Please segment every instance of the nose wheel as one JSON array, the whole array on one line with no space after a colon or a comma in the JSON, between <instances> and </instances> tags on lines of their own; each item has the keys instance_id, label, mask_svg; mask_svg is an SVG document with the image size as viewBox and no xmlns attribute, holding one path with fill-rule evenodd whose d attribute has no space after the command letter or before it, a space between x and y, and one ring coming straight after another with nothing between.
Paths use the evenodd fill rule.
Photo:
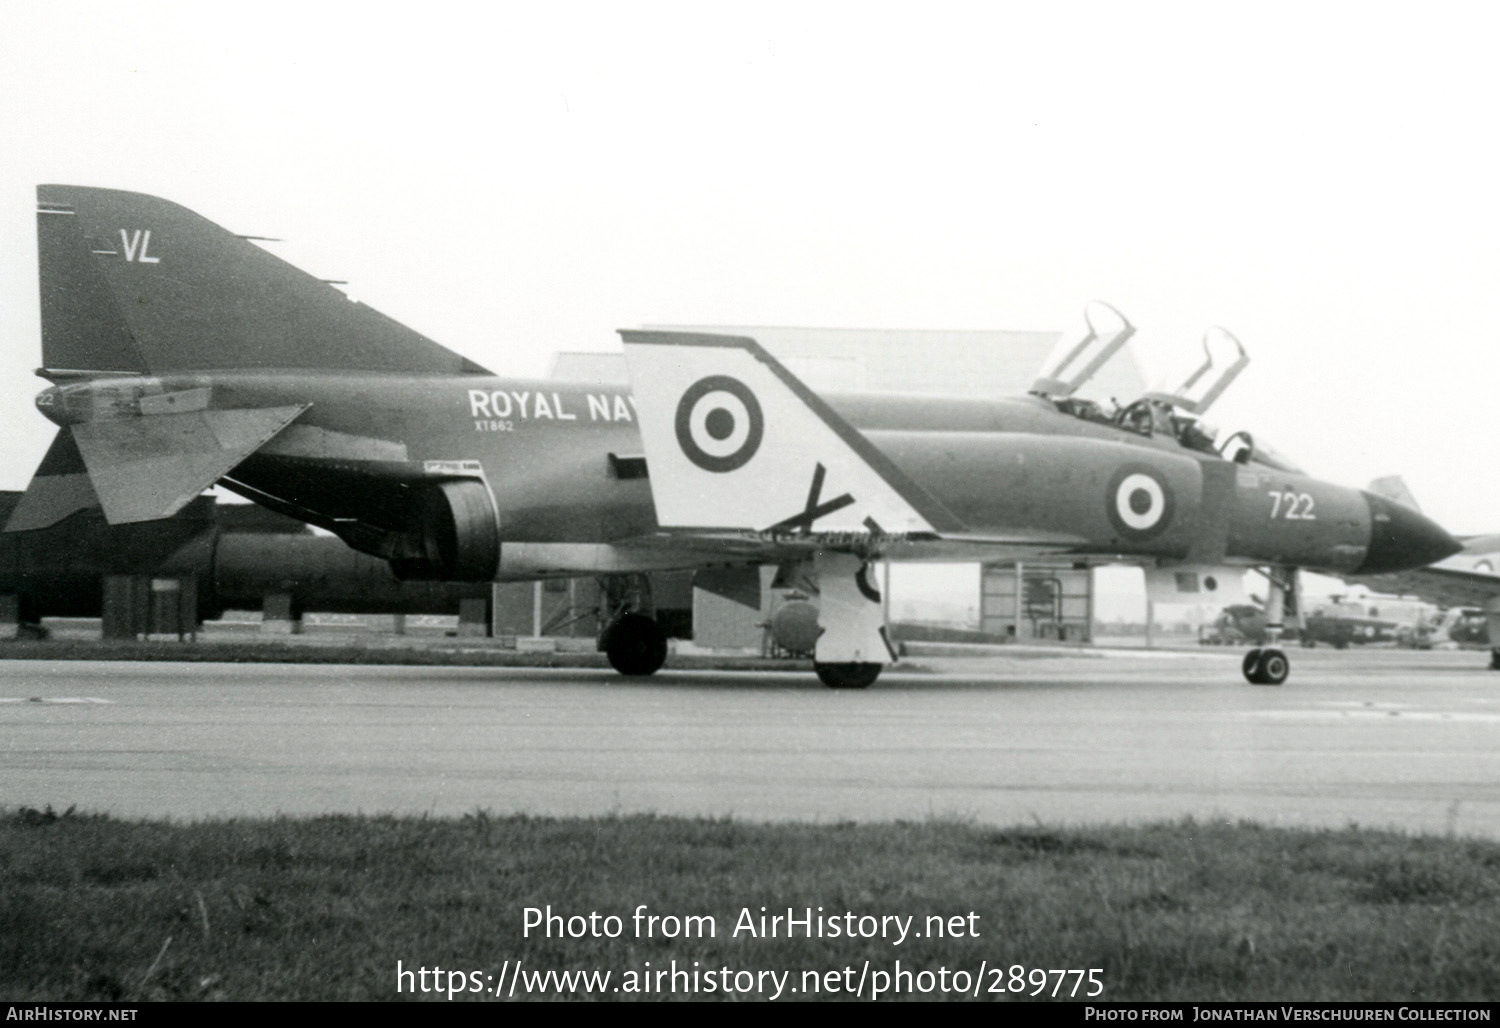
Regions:
<instances>
[{"instance_id":1,"label":"nose wheel","mask_svg":"<svg viewBox=\"0 0 1500 1028\"><path fill-rule=\"evenodd\" d=\"M1252 684L1278 686L1284 683L1289 673L1289 660L1282 650L1272 647L1253 649L1246 654L1242 664L1242 670L1246 679Z\"/></svg>"}]
</instances>

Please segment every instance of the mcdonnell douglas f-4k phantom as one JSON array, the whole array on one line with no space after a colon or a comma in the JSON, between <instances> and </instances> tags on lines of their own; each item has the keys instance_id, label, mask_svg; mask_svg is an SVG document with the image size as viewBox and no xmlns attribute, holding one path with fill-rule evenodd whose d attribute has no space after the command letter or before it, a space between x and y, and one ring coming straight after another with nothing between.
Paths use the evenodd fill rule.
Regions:
<instances>
[{"instance_id":1,"label":"mcdonnell douglas f-4k phantom","mask_svg":"<svg viewBox=\"0 0 1500 1028\"><path fill-rule=\"evenodd\" d=\"M333 533L409 578L478 581L588 575L630 583L653 571L773 566L817 597L816 672L830 687L867 687L894 658L869 570L874 560L1005 561L1048 555L1090 564L1129 560L1176 579L1267 570L1273 630L1300 568L1367 575L1426 565L1459 548L1444 530L1417 512L1370 493L1315 480L1242 437L1236 450L1216 451L1195 421L1243 362L1211 382L1196 372L1179 394L1143 399L1112 417L1072 392L1134 330L1108 307L1090 307L1090 333L1023 397L1003 400L817 396L751 338L657 331L622 332L633 389L500 378L178 205L146 195L97 188L38 187L44 390L36 406L61 428L6 530L37 530L97 504L112 524L168 517L212 483ZM639 589L627 588L600 645L623 674L651 674L664 663L667 642ZM1280 684L1289 666L1273 642L1246 655L1244 673L1254 683Z\"/></svg>"}]
</instances>

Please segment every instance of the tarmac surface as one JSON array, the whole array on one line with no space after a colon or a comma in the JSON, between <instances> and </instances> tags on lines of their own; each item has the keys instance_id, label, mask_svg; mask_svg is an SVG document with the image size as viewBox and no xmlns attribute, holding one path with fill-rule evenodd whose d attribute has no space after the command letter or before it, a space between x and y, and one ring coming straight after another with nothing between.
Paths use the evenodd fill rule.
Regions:
<instances>
[{"instance_id":1,"label":"tarmac surface","mask_svg":"<svg viewBox=\"0 0 1500 1028\"><path fill-rule=\"evenodd\" d=\"M1292 677L1283 688L1249 686L1240 676L1238 651L1035 651L980 657L915 657L865 691L829 691L807 673L666 670L644 681L590 669L0 660L0 804L158 818L366 813L459 815L480 810L562 816L641 812L819 823L950 817L987 823L1135 823L1188 816L1287 825L1384 827L1500 838L1500 673L1486 671L1488 653L1290 649Z\"/></svg>"}]
</instances>

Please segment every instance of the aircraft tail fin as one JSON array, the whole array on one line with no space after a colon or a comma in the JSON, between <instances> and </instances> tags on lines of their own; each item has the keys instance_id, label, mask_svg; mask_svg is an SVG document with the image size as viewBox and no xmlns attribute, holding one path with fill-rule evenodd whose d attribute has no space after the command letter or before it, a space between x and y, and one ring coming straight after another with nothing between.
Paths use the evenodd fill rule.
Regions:
<instances>
[{"instance_id":1,"label":"aircraft tail fin","mask_svg":"<svg viewBox=\"0 0 1500 1028\"><path fill-rule=\"evenodd\" d=\"M623 331L623 336L658 520L664 527L764 532L780 537L834 533L853 538L896 534L929 535L963 531L963 524L751 338L661 331Z\"/></svg>"},{"instance_id":2,"label":"aircraft tail fin","mask_svg":"<svg viewBox=\"0 0 1500 1028\"><path fill-rule=\"evenodd\" d=\"M75 186L38 186L38 231L43 331L43 363L46 370L131 372L149 374L202 370L263 369L318 369L415 373L485 373L483 368L363 304L239 236L174 203L139 193Z\"/></svg>"}]
</instances>

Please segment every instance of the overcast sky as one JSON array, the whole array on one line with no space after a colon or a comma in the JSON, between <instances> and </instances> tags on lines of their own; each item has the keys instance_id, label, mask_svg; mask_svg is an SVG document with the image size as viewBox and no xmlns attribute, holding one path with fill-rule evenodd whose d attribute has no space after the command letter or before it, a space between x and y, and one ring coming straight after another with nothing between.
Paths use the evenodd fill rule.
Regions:
<instances>
[{"instance_id":1,"label":"overcast sky","mask_svg":"<svg viewBox=\"0 0 1500 1028\"><path fill-rule=\"evenodd\" d=\"M1494 474L1496 323L1490 316L1500 264L1493 27L1483 5L1233 4L567 4L71 3L0 0L0 290L5 488L23 488L53 431L32 408L39 354L33 188L44 181L126 188L168 197L235 231L287 238L276 252L321 277L348 279L357 297L502 374L542 375L554 350L617 348L616 329L646 323L768 324L885 328L1054 329L1072 326L1090 297L1109 300L1137 324L1147 374L1185 372L1204 329L1222 323L1246 343L1254 362L1213 414L1224 430L1248 427L1318 475L1351 485L1399 471L1427 510L1457 533L1500 529L1500 479Z\"/></svg>"}]
</instances>

